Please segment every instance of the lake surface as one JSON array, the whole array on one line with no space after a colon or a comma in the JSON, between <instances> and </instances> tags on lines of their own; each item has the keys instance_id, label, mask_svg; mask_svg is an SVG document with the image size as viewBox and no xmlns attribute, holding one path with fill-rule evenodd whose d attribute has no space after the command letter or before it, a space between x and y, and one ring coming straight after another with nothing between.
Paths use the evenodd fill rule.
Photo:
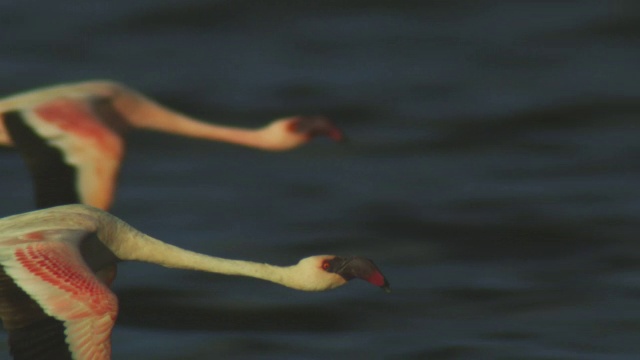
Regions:
<instances>
[{"instance_id":1,"label":"lake surface","mask_svg":"<svg viewBox=\"0 0 640 360\"><path fill-rule=\"evenodd\" d=\"M393 292L388 295L360 281L327 293L302 293L255 280L173 270L147 264L122 264L114 289L120 299L121 312L113 335L113 359L496 359L637 359L640 354L640 75L640 7L636 1L576 1L556 2L510 1L316 1L294 5L271 1L143 1L132 2L0 2L0 96L44 85L95 78L119 80L180 111L209 121L254 127L280 116L301 113L328 115L348 133L352 142L340 147L321 140L293 152L273 153L152 133L131 133L113 213L153 236L202 253L286 265L311 254L355 254L373 258L391 281ZM0 150L1 217L33 209L31 189L25 167L13 149ZM6 354L5 334L0 349Z\"/></svg>"}]
</instances>

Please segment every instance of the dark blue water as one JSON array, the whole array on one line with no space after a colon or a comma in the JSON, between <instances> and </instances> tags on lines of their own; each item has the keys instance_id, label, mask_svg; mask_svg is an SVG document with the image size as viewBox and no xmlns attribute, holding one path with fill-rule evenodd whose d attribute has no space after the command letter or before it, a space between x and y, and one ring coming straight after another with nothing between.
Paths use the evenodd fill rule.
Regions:
<instances>
[{"instance_id":1,"label":"dark blue water","mask_svg":"<svg viewBox=\"0 0 640 360\"><path fill-rule=\"evenodd\" d=\"M249 359L637 359L640 354L640 186L640 7L636 1L576 1L556 2L498 1L354 1L280 2L191 0L179 2L158 0L121 2L0 2L0 94L5 95L42 85L94 78L110 78L126 83L183 112L215 122L255 127L277 116L299 113L324 113L341 125L353 140L344 147L320 141L291 153L271 153L150 133L132 133L113 212L149 234L190 249L220 256L284 264L318 253L357 254L373 258L391 280L394 291L390 296L362 282L321 294L301 293L254 280L170 270L147 264L122 265L115 287L122 308L114 334L114 359L206 359L215 357ZM1 216L32 209L31 189L23 164L12 150L0 150Z\"/></svg>"}]
</instances>

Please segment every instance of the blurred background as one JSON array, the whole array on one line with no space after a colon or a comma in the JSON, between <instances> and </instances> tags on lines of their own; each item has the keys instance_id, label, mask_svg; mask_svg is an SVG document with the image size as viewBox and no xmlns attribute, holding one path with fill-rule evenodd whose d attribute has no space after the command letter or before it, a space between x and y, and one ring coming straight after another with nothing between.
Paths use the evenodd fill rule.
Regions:
<instances>
[{"instance_id":1,"label":"blurred background","mask_svg":"<svg viewBox=\"0 0 640 360\"><path fill-rule=\"evenodd\" d=\"M290 153L271 153L154 133L131 132L113 213L150 235L193 250L214 255L287 265L311 254L356 254L374 259L388 277L394 290L389 296L361 281L328 293L302 293L255 280L173 270L146 264L122 264L114 288L120 299L121 312L113 336L113 359L206 359L216 357L246 359L637 359L640 353L640 244L637 239L640 209L640 3L633 1L310 1L306 2L182 0L16 2L0 0L0 96L51 84L98 78L118 80L181 112L213 122L256 128L279 116L320 113L330 116L352 139L342 147L321 140ZM34 208L28 174L16 151L0 149L1 217ZM0 351L6 354L6 335L1 332Z\"/></svg>"}]
</instances>

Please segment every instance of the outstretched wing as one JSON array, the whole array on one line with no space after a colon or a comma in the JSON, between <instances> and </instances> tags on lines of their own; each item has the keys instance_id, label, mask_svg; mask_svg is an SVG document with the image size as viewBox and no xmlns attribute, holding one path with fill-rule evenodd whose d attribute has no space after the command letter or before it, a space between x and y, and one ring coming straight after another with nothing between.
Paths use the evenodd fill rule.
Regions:
<instances>
[{"instance_id":1,"label":"outstretched wing","mask_svg":"<svg viewBox=\"0 0 640 360\"><path fill-rule=\"evenodd\" d=\"M64 329L64 339L68 346L68 351L74 358L89 359L109 359L111 351L110 336L117 314L117 298L92 272L83 259L76 245L90 233L76 230L48 230L34 232L15 237L0 239L0 260L5 276L4 280L0 275L0 283L4 288L0 295L0 314L9 332L12 353L17 356L17 352L29 350L24 342L35 340L21 335L21 331L29 332L29 328L45 340L36 340L40 347L50 343L54 351L59 351L61 333ZM24 294L29 296L23 304L16 301L25 300Z\"/></svg>"},{"instance_id":2,"label":"outstretched wing","mask_svg":"<svg viewBox=\"0 0 640 360\"><path fill-rule=\"evenodd\" d=\"M11 137L13 143L26 161L34 182L37 206L41 208L72 203L83 203L107 210L112 202L116 180L124 149L124 142L118 133L107 125L111 120L102 118L118 116L115 112L104 111L105 107L99 101L80 97L61 97L32 107L9 111L3 114L5 126Z\"/></svg>"}]
</instances>

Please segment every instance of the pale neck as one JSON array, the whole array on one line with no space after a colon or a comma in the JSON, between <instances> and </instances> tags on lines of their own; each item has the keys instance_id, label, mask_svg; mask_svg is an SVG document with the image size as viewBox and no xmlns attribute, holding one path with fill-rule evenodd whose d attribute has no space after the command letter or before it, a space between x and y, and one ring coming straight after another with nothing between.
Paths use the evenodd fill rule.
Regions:
<instances>
[{"instance_id":1,"label":"pale neck","mask_svg":"<svg viewBox=\"0 0 640 360\"><path fill-rule=\"evenodd\" d=\"M175 117L167 121L151 123L147 129L167 132L188 137L198 138L208 140L225 142L260 149L270 149L271 146L262 129L249 129L236 127L226 126L203 122L182 116Z\"/></svg>"},{"instance_id":2,"label":"pale neck","mask_svg":"<svg viewBox=\"0 0 640 360\"><path fill-rule=\"evenodd\" d=\"M309 290L308 285L297 276L298 272L295 265L286 267L248 261L226 259L197 253L168 244L139 232L117 218L110 216L109 223L115 220L119 224L111 224L103 234L99 236L115 255L122 260L149 262L171 268L201 271L221 274L251 277L268 281L299 290ZM119 228L114 232L113 227Z\"/></svg>"},{"instance_id":3,"label":"pale neck","mask_svg":"<svg viewBox=\"0 0 640 360\"><path fill-rule=\"evenodd\" d=\"M133 91L114 95L114 104L116 108L128 121L134 127L170 133L183 136L231 143L249 147L264 149L270 149L272 145L264 129L249 129L218 125L197 120L169 109Z\"/></svg>"}]
</instances>

